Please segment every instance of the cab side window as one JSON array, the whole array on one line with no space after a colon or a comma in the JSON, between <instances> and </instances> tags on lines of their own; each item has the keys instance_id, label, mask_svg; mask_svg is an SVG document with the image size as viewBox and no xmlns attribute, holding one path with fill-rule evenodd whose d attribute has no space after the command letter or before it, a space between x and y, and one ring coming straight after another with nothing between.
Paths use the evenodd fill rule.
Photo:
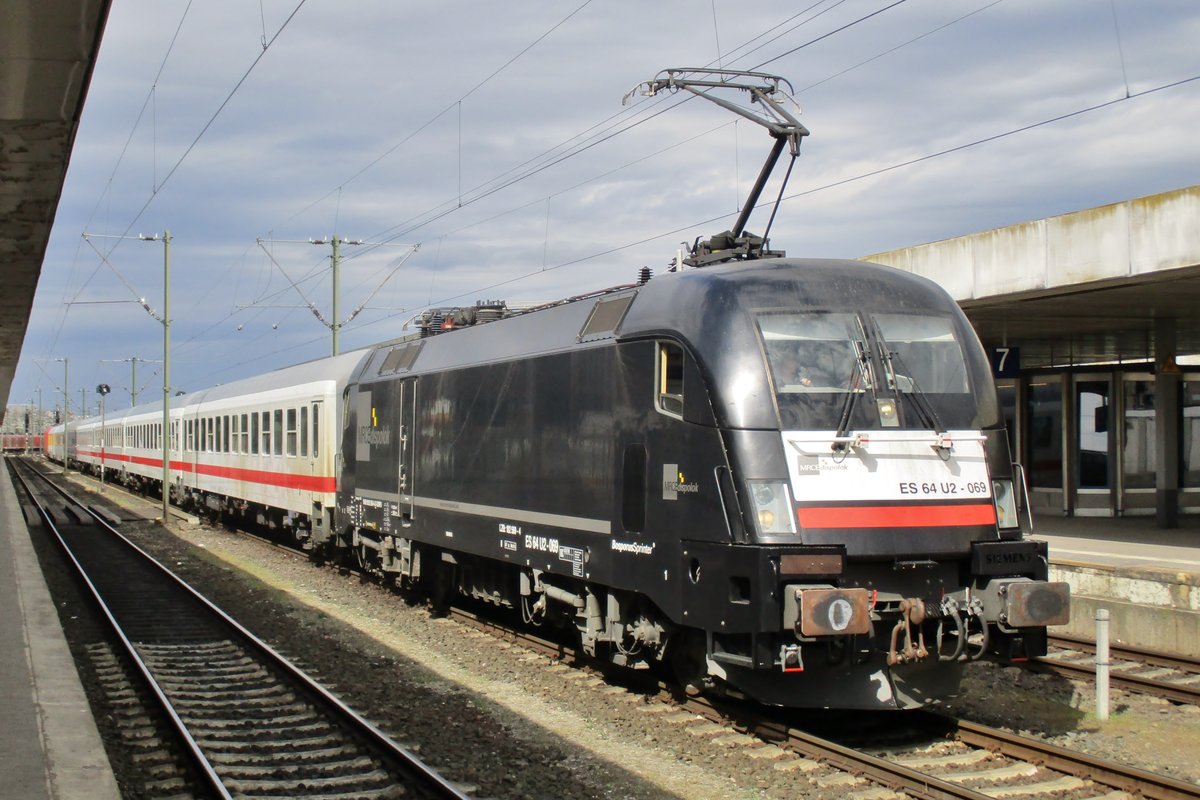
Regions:
<instances>
[{"instance_id":1,"label":"cab side window","mask_svg":"<svg viewBox=\"0 0 1200 800\"><path fill-rule=\"evenodd\" d=\"M660 342L657 346L657 378L656 405L659 410L669 415L681 418L683 414L684 372L684 363L682 346L668 342Z\"/></svg>"}]
</instances>

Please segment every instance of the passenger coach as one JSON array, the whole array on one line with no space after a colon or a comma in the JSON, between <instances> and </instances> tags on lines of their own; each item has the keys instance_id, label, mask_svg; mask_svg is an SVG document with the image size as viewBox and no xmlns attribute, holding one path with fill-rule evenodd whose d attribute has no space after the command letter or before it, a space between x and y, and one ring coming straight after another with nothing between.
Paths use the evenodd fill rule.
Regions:
<instances>
[{"instance_id":1,"label":"passenger coach","mask_svg":"<svg viewBox=\"0 0 1200 800\"><path fill-rule=\"evenodd\" d=\"M171 500L182 508L200 511L218 517L247 518L284 531L297 541L306 544L314 528L321 533L330 527L336 500L336 473L337 409L340 389L364 353L359 351L292 367L171 399ZM145 491L160 493L162 474L162 402L142 405L106 416L101 434L101 418L95 417L71 424L67 432L72 460L98 475L102 465L107 479ZM48 455L60 457L53 444L61 441L62 425L52 430Z\"/></svg>"}]
</instances>

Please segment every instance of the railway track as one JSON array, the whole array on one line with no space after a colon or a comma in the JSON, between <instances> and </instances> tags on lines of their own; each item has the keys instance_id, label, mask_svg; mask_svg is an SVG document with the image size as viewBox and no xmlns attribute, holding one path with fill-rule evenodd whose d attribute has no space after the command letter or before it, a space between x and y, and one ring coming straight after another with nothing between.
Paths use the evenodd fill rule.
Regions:
<instances>
[{"instance_id":1,"label":"railway track","mask_svg":"<svg viewBox=\"0 0 1200 800\"><path fill-rule=\"evenodd\" d=\"M811 780L823 789L840 788L850 797L868 800L891 793L930 800L973 800L1070 796L1074 800L1141 798L1145 800L1195 800L1200 797L1200 786L1108 761L1003 730L929 712L906 713L898 724L911 727L901 747L882 750L871 746L850 746L788 722L785 715L751 706L711 701L704 697L675 700L679 712L667 715L676 725L714 725L753 736L762 742L761 757L782 759L781 768L809 773ZM544 639L525 631L515 630L472 612L456 609L450 613L459 622L560 661L582 660L577 652L559 642ZM881 738L892 734L880 731Z\"/></svg>"},{"instance_id":2,"label":"railway track","mask_svg":"<svg viewBox=\"0 0 1200 800\"><path fill-rule=\"evenodd\" d=\"M778 769L802 772L817 788L860 800L900 796L923 798L1018 798L1065 797L1071 800L1119 800L1128 796L1155 799L1200 798L1200 786L1131 768L997 729L929 714L910 714L888 717L896 725L916 727L900 746L883 746L878 740L891 741L896 737L881 732L875 741L853 744L815 733L798 724L759 708L710 702L704 698L682 699L660 684L647 691L644 683L633 690L652 695L657 691L664 701L652 701L665 724L685 726L690 732L742 743L750 758L774 760ZM561 642L544 639L527 630L513 628L490 616L455 607L450 613L454 620L557 661L588 663L586 658ZM608 672L596 663L595 672Z\"/></svg>"},{"instance_id":3,"label":"railway track","mask_svg":"<svg viewBox=\"0 0 1200 800\"><path fill-rule=\"evenodd\" d=\"M1180 656L1112 644L1110 648L1110 683L1112 687L1130 692L1155 696L1183 704L1200 705L1200 663ZM1049 637L1053 653L1027 663L1028 668L1077 680L1095 681L1095 643L1078 637L1057 635Z\"/></svg>"},{"instance_id":4,"label":"railway track","mask_svg":"<svg viewBox=\"0 0 1200 800\"><path fill-rule=\"evenodd\" d=\"M466 798L462 792L329 693L190 588L111 527L24 463L13 472L88 587L121 644L121 653L94 653L93 657L119 685L120 662L131 664L142 685L123 690L158 702L160 715L172 724L175 750L191 763L190 778L163 779L172 792L184 781L193 783L187 790L204 797L294 797L320 795L341 798ZM105 691L120 694L118 685Z\"/></svg>"}]
</instances>

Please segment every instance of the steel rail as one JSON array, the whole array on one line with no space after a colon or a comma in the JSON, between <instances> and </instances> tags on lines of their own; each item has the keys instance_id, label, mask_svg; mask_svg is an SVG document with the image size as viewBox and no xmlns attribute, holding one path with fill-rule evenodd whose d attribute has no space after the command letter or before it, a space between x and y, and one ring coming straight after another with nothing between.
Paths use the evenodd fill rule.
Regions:
<instances>
[{"instance_id":1,"label":"steel rail","mask_svg":"<svg viewBox=\"0 0 1200 800\"><path fill-rule=\"evenodd\" d=\"M86 510L92 519L118 541L141 557L174 585L194 600L240 637L242 641L286 675L366 739L373 748L398 762L441 797L468 800L468 796L423 762L411 751L401 746L307 675L277 651L223 611L109 524L100 514L79 504L65 491L26 463L25 468L39 477L70 502ZM209 763L161 688L124 633L54 525L51 515L46 511L43 517L83 579L115 632L184 740L194 757L200 759L205 776L216 781L220 797L230 797L216 772Z\"/></svg>"},{"instance_id":2,"label":"steel rail","mask_svg":"<svg viewBox=\"0 0 1200 800\"><path fill-rule=\"evenodd\" d=\"M711 702L706 698L690 698L683 707L713 721L734 724L767 740L784 741L796 753L922 799L992 800L987 793L933 776L765 718L749 709ZM928 712L912 712L914 716L922 716L966 745L977 747L1143 797L1147 800L1200 800L1200 786L1142 770L1108 762L1088 755L993 728ZM580 660L603 671L603 666L569 647L459 608L451 608L451 615L463 623L559 660ZM1088 642L1070 637L1058 637L1069 646L1083 648ZM1143 656L1142 652L1128 648L1113 648L1113 654ZM1150 654L1172 662L1162 666L1176 666L1171 655Z\"/></svg>"},{"instance_id":3,"label":"steel rail","mask_svg":"<svg viewBox=\"0 0 1200 800\"><path fill-rule=\"evenodd\" d=\"M771 721L752 711L713 702L703 698L693 698L687 704L688 708L712 720L727 719L764 738L782 741L801 755L843 771L862 776L896 791L924 800L995 800L991 796L983 792L832 741L780 722Z\"/></svg>"},{"instance_id":4,"label":"steel rail","mask_svg":"<svg viewBox=\"0 0 1200 800\"><path fill-rule=\"evenodd\" d=\"M1110 668L1109 679L1111 687L1134 693L1149 695L1188 705L1200 705L1200 687L1196 687L1143 677L1121 672ZM1078 680L1094 681L1095 675L1094 668L1083 664L1072 664L1051 659L1041 658L1029 663L1029 668L1038 671Z\"/></svg>"},{"instance_id":5,"label":"steel rail","mask_svg":"<svg viewBox=\"0 0 1200 800\"><path fill-rule=\"evenodd\" d=\"M953 736L964 743L997 752L1008 757L1046 766L1048 768L1140 796L1146 800L1197 800L1200 796L1200 785L1156 774L1139 768L1117 765L1089 755L998 729L940 715L928 713L945 725Z\"/></svg>"},{"instance_id":6,"label":"steel rail","mask_svg":"<svg viewBox=\"0 0 1200 800\"><path fill-rule=\"evenodd\" d=\"M1200 661L1184 656L1151 649L1136 648L1128 645L1110 644L1110 657L1153 665L1190 673L1200 673ZM1063 648L1095 653L1095 642L1081 637L1063 634L1053 634L1048 637L1048 643Z\"/></svg>"},{"instance_id":7,"label":"steel rail","mask_svg":"<svg viewBox=\"0 0 1200 800\"><path fill-rule=\"evenodd\" d=\"M47 530L52 533L62 552L72 565L78 578L82 581L101 615L106 619L113 635L117 637L126 655L158 703L160 709L166 714L190 761L209 791L221 798L232 800L232 796L179 715L133 644L128 638L84 568L72 552L48 508L41 502L26 476L18 470L12 473L21 484L30 501L37 510ZM41 480L74 505L88 514L79 517L81 521L90 518L91 511L79 504L45 476L28 464L22 464L22 468Z\"/></svg>"},{"instance_id":8,"label":"steel rail","mask_svg":"<svg viewBox=\"0 0 1200 800\"><path fill-rule=\"evenodd\" d=\"M1137 675L1110 667L1109 681L1111 686L1125 691L1159 697L1182 704L1200 705L1200 685L1190 685ZM1200 673L1200 664L1187 658L1157 651L1142 650L1126 646L1115 646L1110 649L1110 658L1173 669L1188 674ZM1045 656L1030 661L1025 665L1033 670L1078 680L1095 681L1094 667L1084 663L1072 663ZM1050 637L1050 643L1066 648L1086 652L1095 653L1095 643L1085 639L1058 635Z\"/></svg>"}]
</instances>

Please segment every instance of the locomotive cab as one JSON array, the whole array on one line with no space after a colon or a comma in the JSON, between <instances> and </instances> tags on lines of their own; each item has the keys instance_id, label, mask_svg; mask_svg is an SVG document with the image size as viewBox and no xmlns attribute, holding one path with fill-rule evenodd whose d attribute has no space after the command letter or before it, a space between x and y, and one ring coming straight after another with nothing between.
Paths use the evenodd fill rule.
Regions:
<instances>
[{"instance_id":1,"label":"locomotive cab","mask_svg":"<svg viewBox=\"0 0 1200 800\"><path fill-rule=\"evenodd\" d=\"M440 605L454 592L511 609L527 621L576 628L585 652L628 666L670 666L688 686L742 694L768 704L899 709L926 704L952 691L964 660L995 653L1016 656L1038 653L1045 626L1065 614L1066 586L1045 583L1044 551L1020 537L1006 442L986 360L965 319L945 292L924 279L878 265L781 258L692 269L518 314L489 308L439 310L417 334L378 346L357 366L344 391L337 535L329 541L370 571L425 588Z\"/></svg>"},{"instance_id":2,"label":"locomotive cab","mask_svg":"<svg viewBox=\"0 0 1200 800\"><path fill-rule=\"evenodd\" d=\"M673 319L699 364L728 457L728 478L718 466L715 487L726 516L738 519L726 547L683 539L687 572L709 578L684 583L684 604L707 634L692 641L689 663L764 702L797 705L797 693L838 697L837 704L871 708L920 706L945 694L965 660L984 657L1024 658L1045 652L1045 625L1065 623L1070 595L1066 584L1046 582L1045 546L1024 538L1017 511L1014 473L986 357L963 315L945 292L924 279L887 268L851 262L791 262L783 260L717 269L679 281L675 291L698 296L675 299L678 307L702 309L693 319ZM703 472L697 464L670 465L682 475ZM623 333L639 321L632 312Z\"/></svg>"}]
</instances>

